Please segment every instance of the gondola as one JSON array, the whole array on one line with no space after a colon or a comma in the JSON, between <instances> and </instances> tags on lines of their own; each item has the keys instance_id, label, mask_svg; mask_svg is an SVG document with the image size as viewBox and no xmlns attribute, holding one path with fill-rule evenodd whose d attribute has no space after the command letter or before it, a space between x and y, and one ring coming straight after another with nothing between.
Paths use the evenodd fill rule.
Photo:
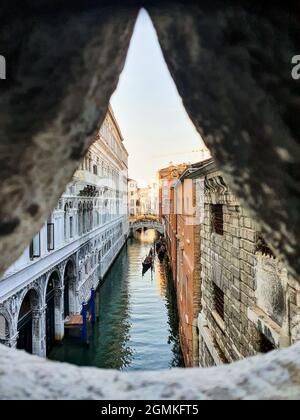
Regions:
<instances>
[{"instance_id":1,"label":"gondola","mask_svg":"<svg viewBox=\"0 0 300 420\"><path fill-rule=\"evenodd\" d=\"M160 241L159 240L156 244L156 250L157 254L158 254L162 245L162 242Z\"/></svg>"},{"instance_id":2,"label":"gondola","mask_svg":"<svg viewBox=\"0 0 300 420\"><path fill-rule=\"evenodd\" d=\"M158 257L161 262L163 262L164 261L167 250L165 246L166 245L162 245L159 250L158 253Z\"/></svg>"},{"instance_id":3,"label":"gondola","mask_svg":"<svg viewBox=\"0 0 300 420\"><path fill-rule=\"evenodd\" d=\"M153 257L149 255L150 256L147 256L143 262L143 275L147 273L146 272L151 268L152 270L153 266Z\"/></svg>"}]
</instances>

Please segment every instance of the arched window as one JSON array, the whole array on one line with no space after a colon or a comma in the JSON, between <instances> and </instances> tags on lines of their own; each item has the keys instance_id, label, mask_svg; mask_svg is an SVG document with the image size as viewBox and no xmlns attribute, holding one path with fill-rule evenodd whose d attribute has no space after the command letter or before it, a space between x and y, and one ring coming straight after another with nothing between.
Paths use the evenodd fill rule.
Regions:
<instances>
[{"instance_id":1,"label":"arched window","mask_svg":"<svg viewBox=\"0 0 300 420\"><path fill-rule=\"evenodd\" d=\"M83 230L83 234L85 234L87 230L87 212L86 203L84 203L83 208L82 218L83 224L82 222Z\"/></svg>"},{"instance_id":2,"label":"arched window","mask_svg":"<svg viewBox=\"0 0 300 420\"><path fill-rule=\"evenodd\" d=\"M81 236L82 234L82 205L83 204L79 203L78 208L78 235Z\"/></svg>"},{"instance_id":3,"label":"arched window","mask_svg":"<svg viewBox=\"0 0 300 420\"><path fill-rule=\"evenodd\" d=\"M93 228L93 204L91 201L89 208L89 230L91 231Z\"/></svg>"},{"instance_id":4,"label":"arched window","mask_svg":"<svg viewBox=\"0 0 300 420\"><path fill-rule=\"evenodd\" d=\"M64 239L66 242L67 238L67 227L68 211L68 204L66 204L64 208Z\"/></svg>"},{"instance_id":5,"label":"arched window","mask_svg":"<svg viewBox=\"0 0 300 420\"><path fill-rule=\"evenodd\" d=\"M33 289L28 292L24 298L19 312L18 323L17 330L18 328L18 334L17 349L24 350L29 353L33 353L37 354L37 349L34 349L33 344L34 341L38 341L39 333L39 328L33 328L33 311L39 309L39 297L37 292Z\"/></svg>"}]
</instances>

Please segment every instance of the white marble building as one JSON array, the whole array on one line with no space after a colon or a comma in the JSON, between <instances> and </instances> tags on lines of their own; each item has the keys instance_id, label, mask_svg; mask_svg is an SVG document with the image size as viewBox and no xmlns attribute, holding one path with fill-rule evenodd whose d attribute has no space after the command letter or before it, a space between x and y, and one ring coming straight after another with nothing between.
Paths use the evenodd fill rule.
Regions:
<instances>
[{"instance_id":1,"label":"white marble building","mask_svg":"<svg viewBox=\"0 0 300 420\"><path fill-rule=\"evenodd\" d=\"M5 274L0 282L0 342L14 348L23 349L30 353L45 357L52 347L55 341L61 341L64 337L64 323L71 315L80 313L83 302L89 302L92 288L96 289L126 242L129 230L128 211L128 154L124 145L122 135L111 108L109 108L105 121L95 141L82 164L43 227L20 258Z\"/></svg>"},{"instance_id":2,"label":"white marble building","mask_svg":"<svg viewBox=\"0 0 300 420\"><path fill-rule=\"evenodd\" d=\"M135 217L139 215L140 209L140 205L139 192L138 185L137 181L136 181L132 179L128 179L128 199L129 213L130 217Z\"/></svg>"},{"instance_id":3,"label":"white marble building","mask_svg":"<svg viewBox=\"0 0 300 420\"><path fill-rule=\"evenodd\" d=\"M159 214L159 181L157 178L157 181L151 183L149 187L150 189L150 213L155 216L158 216Z\"/></svg>"}]
</instances>

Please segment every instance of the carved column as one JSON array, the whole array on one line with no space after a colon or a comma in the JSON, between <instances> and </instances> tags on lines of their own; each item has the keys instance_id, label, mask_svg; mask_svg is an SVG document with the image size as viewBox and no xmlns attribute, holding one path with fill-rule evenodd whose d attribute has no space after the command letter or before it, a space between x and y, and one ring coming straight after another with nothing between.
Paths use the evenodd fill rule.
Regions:
<instances>
[{"instance_id":1,"label":"carved column","mask_svg":"<svg viewBox=\"0 0 300 420\"><path fill-rule=\"evenodd\" d=\"M33 311L32 318L32 353L37 356L45 358L46 356L46 330L45 326L46 316L46 307Z\"/></svg>"},{"instance_id":2,"label":"carved column","mask_svg":"<svg viewBox=\"0 0 300 420\"><path fill-rule=\"evenodd\" d=\"M77 305L76 292L77 278L75 275L71 280L70 278L69 289L69 299L70 311L70 315L76 314L77 312Z\"/></svg>"},{"instance_id":3,"label":"carved column","mask_svg":"<svg viewBox=\"0 0 300 420\"><path fill-rule=\"evenodd\" d=\"M55 289L54 304L55 302L55 341L62 341L64 337L64 318L63 320L64 312L64 287L60 287Z\"/></svg>"}]
</instances>

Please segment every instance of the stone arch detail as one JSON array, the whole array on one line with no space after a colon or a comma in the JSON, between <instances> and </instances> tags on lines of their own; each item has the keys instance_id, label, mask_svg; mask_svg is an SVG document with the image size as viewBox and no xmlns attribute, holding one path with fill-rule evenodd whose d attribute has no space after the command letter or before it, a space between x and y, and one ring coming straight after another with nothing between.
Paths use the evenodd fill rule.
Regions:
<instances>
[{"instance_id":1,"label":"stone arch detail","mask_svg":"<svg viewBox=\"0 0 300 420\"><path fill-rule=\"evenodd\" d=\"M19 297L19 300L17 314L17 319L19 318L20 310L25 298L28 294L28 293L33 292L37 295L33 299L33 309L36 310L42 309L43 305L43 294L41 288L37 285L29 285L27 288L22 291Z\"/></svg>"},{"instance_id":2,"label":"stone arch detail","mask_svg":"<svg viewBox=\"0 0 300 420\"><path fill-rule=\"evenodd\" d=\"M43 305L42 289L36 284L29 286L24 290L20 296L19 301L19 307L17 313L17 322L19 322L22 305L26 297L29 296L32 313L32 324L31 328L32 340L32 354L37 355L41 357L45 357L46 353L45 340L45 305Z\"/></svg>"},{"instance_id":3,"label":"stone arch detail","mask_svg":"<svg viewBox=\"0 0 300 420\"><path fill-rule=\"evenodd\" d=\"M44 297L46 304L46 334L50 332L51 340L47 339L51 344L46 345L51 348L53 344L53 339L57 342L63 340L64 336L64 321L63 317L64 307L64 286L60 268L56 266L46 277L44 292ZM54 284L54 302L52 299L50 307L48 307L48 303L46 301L46 296L50 280L53 276Z\"/></svg>"},{"instance_id":4,"label":"stone arch detail","mask_svg":"<svg viewBox=\"0 0 300 420\"><path fill-rule=\"evenodd\" d=\"M70 257L66 261L64 269L63 281L64 287L65 311L72 315L76 313L78 308L77 295L77 270L76 261L74 257ZM70 267L72 270L68 271ZM68 287L68 290L65 288Z\"/></svg>"},{"instance_id":5,"label":"stone arch detail","mask_svg":"<svg viewBox=\"0 0 300 420\"><path fill-rule=\"evenodd\" d=\"M47 274L45 279L46 279L44 286L43 294L44 300L45 300L48 284L51 277L55 274L57 274L57 280L55 283L55 288L62 288L63 286L63 281L61 275L61 271L60 273L59 267L55 267Z\"/></svg>"},{"instance_id":6,"label":"stone arch detail","mask_svg":"<svg viewBox=\"0 0 300 420\"><path fill-rule=\"evenodd\" d=\"M5 344L7 345L16 333L15 329L14 328L14 318L10 312L6 307L0 305L0 316L2 316L7 324L8 334L8 336L6 337L1 337L0 335L0 343Z\"/></svg>"}]
</instances>

